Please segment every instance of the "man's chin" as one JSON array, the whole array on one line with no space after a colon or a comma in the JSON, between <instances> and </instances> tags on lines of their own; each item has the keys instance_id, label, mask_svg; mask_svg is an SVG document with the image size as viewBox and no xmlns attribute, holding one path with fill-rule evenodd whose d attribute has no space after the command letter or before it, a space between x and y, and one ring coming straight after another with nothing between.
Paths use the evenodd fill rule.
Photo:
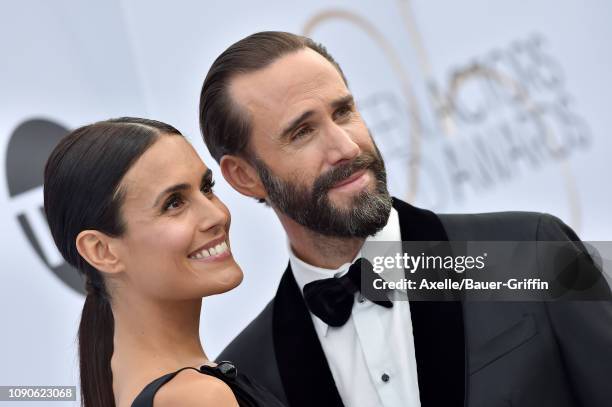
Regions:
<instances>
[{"instance_id":1,"label":"man's chin","mask_svg":"<svg viewBox=\"0 0 612 407\"><path fill-rule=\"evenodd\" d=\"M332 207L340 209L348 210L353 205L355 200L356 194L349 195L344 193L335 193L331 191L327 193L327 198Z\"/></svg>"},{"instance_id":2,"label":"man's chin","mask_svg":"<svg viewBox=\"0 0 612 407\"><path fill-rule=\"evenodd\" d=\"M357 207L360 195L364 192L336 192L330 191L327 195L328 201L331 206L337 210L345 212L351 211Z\"/></svg>"}]
</instances>

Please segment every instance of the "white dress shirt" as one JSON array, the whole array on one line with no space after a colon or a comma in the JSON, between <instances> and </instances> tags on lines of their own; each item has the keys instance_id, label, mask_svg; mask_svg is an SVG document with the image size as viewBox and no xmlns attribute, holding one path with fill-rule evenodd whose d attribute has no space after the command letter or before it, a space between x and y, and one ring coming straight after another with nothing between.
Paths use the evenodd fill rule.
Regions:
<instances>
[{"instance_id":1,"label":"white dress shirt","mask_svg":"<svg viewBox=\"0 0 612 407\"><path fill-rule=\"evenodd\" d=\"M420 407L416 362L409 301L397 300L402 298L401 293L391 290L389 299L393 300L393 308L385 308L369 301L357 293L350 317L346 324L340 327L331 327L311 313L312 320L340 396L346 407ZM325 278L339 277L346 273L351 263L347 263L335 270L325 269L313 266L297 258L290 247L290 265L300 291L307 283ZM401 241L399 218L396 210L393 207L387 225L378 233L365 241ZM355 258L361 257L361 250Z\"/></svg>"}]
</instances>

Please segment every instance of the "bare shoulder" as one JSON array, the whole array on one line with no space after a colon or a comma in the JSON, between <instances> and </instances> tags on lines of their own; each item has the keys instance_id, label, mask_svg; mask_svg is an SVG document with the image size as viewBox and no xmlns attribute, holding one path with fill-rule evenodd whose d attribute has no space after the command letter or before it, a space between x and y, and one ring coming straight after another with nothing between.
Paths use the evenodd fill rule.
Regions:
<instances>
[{"instance_id":1,"label":"bare shoulder","mask_svg":"<svg viewBox=\"0 0 612 407\"><path fill-rule=\"evenodd\" d=\"M154 407L167 407L180 405L185 407L198 406L210 406L233 407L239 405L231 389L222 381L216 378L196 371L192 369L186 369L178 374L170 381L160 388L154 399Z\"/></svg>"}]
</instances>

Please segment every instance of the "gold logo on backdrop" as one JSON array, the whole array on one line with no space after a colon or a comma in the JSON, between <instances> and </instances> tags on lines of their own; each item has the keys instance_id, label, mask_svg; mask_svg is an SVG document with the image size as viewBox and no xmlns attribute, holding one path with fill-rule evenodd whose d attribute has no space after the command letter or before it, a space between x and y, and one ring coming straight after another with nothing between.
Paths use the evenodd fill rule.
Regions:
<instances>
[{"instance_id":1,"label":"gold logo on backdrop","mask_svg":"<svg viewBox=\"0 0 612 407\"><path fill-rule=\"evenodd\" d=\"M455 70L449 77L448 84L443 88L436 79L408 0L397 0L399 14L408 33L410 48L416 55L415 62L424 79L427 99L426 106L432 110L437 132L444 136L448 145L456 142L461 130L485 123L491 116L486 108L466 113L466 109L462 107L461 94L476 84L487 88L506 104L499 110L511 108L512 114L537 129L537 139L526 140L525 149L533 149L534 153L529 153L531 161L535 163L545 155L558 163L570 212L570 224L579 231L581 223L581 208L575 180L568 160L569 154L559 135L552 127L554 123L565 122L570 118L586 129L585 123L576 115L567 111L566 92L552 103L538 100L524 83L531 82L532 88L541 90L554 84L554 76L530 72L519 80L498 66L501 57L499 52L493 52L488 62L475 62ZM405 198L410 202L416 199L423 166L423 150L424 130L423 113L408 73L397 50L374 23L352 11L340 9L328 9L317 13L306 22L303 31L304 35L311 36L315 30L325 24L341 21L350 24L368 36L382 52L399 82L399 89L406 102L402 107L408 123L409 133L406 147L410 150L411 158L407 163L408 175ZM543 41L538 37L527 43L513 46L527 48L521 53L531 53L533 58L544 59L537 51ZM572 145L585 145L589 142L583 133L577 137L573 136ZM494 145L498 141L489 138L488 143ZM445 149L446 153L453 153L452 146ZM479 139L478 147L482 147L483 140ZM462 143L468 142L465 137L461 137ZM559 118L549 119L556 114ZM500 180L504 178L501 170ZM545 61L553 66L551 61Z\"/></svg>"}]
</instances>

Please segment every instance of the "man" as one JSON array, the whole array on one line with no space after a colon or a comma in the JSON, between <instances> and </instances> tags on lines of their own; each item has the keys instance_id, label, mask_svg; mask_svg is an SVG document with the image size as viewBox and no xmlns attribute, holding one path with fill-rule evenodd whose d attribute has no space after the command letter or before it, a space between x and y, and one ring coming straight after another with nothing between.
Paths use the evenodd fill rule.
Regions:
<instances>
[{"instance_id":1,"label":"man","mask_svg":"<svg viewBox=\"0 0 612 407\"><path fill-rule=\"evenodd\" d=\"M200 102L200 123L206 145L220 165L224 178L240 193L271 205L286 232L290 246L290 258L276 295L257 318L221 353L220 360L228 359L291 406L487 406L603 406L612 403L609 381L612 376L612 304L608 302L574 303L499 303L414 301L372 302L359 293L349 292L348 315L339 315L339 308L324 301L315 288L319 282L343 281L366 241L579 240L569 228L552 216L533 213L504 213L477 215L437 215L388 196L384 163L355 105L342 70L325 49L308 39L288 33L264 32L249 36L228 48L215 60L204 82Z\"/></svg>"}]
</instances>

